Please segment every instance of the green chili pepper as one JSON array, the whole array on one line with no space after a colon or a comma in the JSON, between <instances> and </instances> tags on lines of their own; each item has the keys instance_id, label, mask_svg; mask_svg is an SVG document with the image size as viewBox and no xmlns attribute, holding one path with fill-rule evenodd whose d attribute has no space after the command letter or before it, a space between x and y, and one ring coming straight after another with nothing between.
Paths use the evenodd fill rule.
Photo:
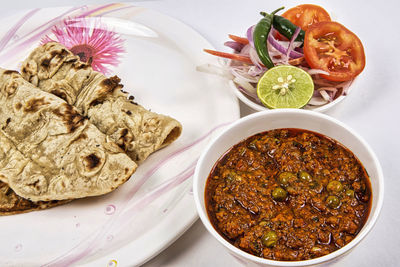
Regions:
<instances>
[{"instance_id":1,"label":"green chili pepper","mask_svg":"<svg viewBox=\"0 0 400 267\"><path fill-rule=\"evenodd\" d=\"M261 61L266 67L270 69L270 68L274 67L274 65L269 55L268 49L267 46L267 41L268 35L271 29L275 13L283 9L285 7L282 7L269 14L263 12L259 13L265 17L259 21L255 27L253 35L254 46Z\"/></svg>"},{"instance_id":2,"label":"green chili pepper","mask_svg":"<svg viewBox=\"0 0 400 267\"><path fill-rule=\"evenodd\" d=\"M297 26L287 19L281 16L275 15L274 14L273 23L273 27L281 34L290 40L296 30ZM301 29L295 41L302 42L304 41L305 34L306 33L302 30Z\"/></svg>"}]
</instances>

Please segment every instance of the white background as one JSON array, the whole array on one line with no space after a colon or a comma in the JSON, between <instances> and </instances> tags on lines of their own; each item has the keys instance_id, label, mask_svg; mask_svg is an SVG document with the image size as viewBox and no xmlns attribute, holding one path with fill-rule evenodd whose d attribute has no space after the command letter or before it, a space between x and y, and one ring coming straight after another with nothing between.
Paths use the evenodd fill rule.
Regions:
<instances>
[{"instance_id":1,"label":"white background","mask_svg":"<svg viewBox=\"0 0 400 267\"><path fill-rule=\"evenodd\" d=\"M400 116L399 112L400 92L400 26L399 18L400 2L395 0L387 1L360 0L310 1L234 0L162 0L158 1L135 1L136 5L151 8L173 17L194 28L219 50L230 51L223 46L229 33L243 35L248 27L259 20L259 11L271 11L281 6L291 7L301 3L317 3L330 12L333 18L345 25L359 36L364 45L367 61L366 67L355 87L345 100L327 113L349 125L365 138L377 155L383 168L385 179L385 194L383 210L377 223L371 232L350 254L334 266L400 266ZM144 266L241 266L206 230L199 220L189 230L167 249L150 261ZM70 1L64 0L53 1L47 0L26 1L15 0L2 2L1 15L9 15L18 10L39 7L92 4L112 2L111 1L77 0ZM241 113L244 117L252 111L241 105Z\"/></svg>"}]
</instances>

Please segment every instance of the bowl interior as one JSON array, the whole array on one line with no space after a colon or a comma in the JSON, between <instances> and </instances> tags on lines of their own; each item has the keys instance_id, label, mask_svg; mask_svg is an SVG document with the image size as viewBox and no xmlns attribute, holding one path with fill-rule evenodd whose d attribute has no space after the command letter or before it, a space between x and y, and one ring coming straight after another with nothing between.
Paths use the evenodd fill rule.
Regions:
<instances>
[{"instance_id":1,"label":"bowl interior","mask_svg":"<svg viewBox=\"0 0 400 267\"><path fill-rule=\"evenodd\" d=\"M230 148L244 139L257 133L278 128L297 128L310 130L330 137L340 142L354 153L358 158L366 169L370 177L372 192L372 202L370 214L366 223L361 231L355 239L341 249L322 257L306 261L300 261L296 263L316 263L331 259L345 252L356 244L369 232L377 218L382 204L383 195L383 178L381 168L375 155L363 139L342 123L332 118L322 114L310 111L300 110L284 110L279 110L260 112L250 115L236 122L227 129L218 137L212 141L203 153L199 160L194 177L194 193L196 203L200 217L208 230L221 242L230 249L239 254L256 261L264 263L277 262L256 257L237 249L221 237L215 230L209 221L205 206L204 194L205 184L209 174L217 160ZM278 264L284 266L286 264Z\"/></svg>"}]
</instances>

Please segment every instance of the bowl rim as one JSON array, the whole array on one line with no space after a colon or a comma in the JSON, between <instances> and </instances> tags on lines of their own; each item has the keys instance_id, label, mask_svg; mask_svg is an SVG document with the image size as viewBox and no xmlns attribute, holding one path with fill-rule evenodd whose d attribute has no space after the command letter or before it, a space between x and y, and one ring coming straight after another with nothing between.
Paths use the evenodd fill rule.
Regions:
<instances>
[{"instance_id":1,"label":"bowl rim","mask_svg":"<svg viewBox=\"0 0 400 267\"><path fill-rule=\"evenodd\" d=\"M261 104L258 104L251 100L240 91L232 80L228 81L229 86L233 92L236 96L238 98L245 104L249 107L257 111L265 111L267 110L269 111L272 110L266 107ZM346 94L347 95L342 95L338 97L331 102L320 106L310 107L305 107L304 110L309 110L319 112L323 112L327 111L343 100L350 94L352 90L348 90ZM357 78L354 78L351 82L349 89L355 85L356 83Z\"/></svg>"},{"instance_id":2,"label":"bowl rim","mask_svg":"<svg viewBox=\"0 0 400 267\"><path fill-rule=\"evenodd\" d=\"M381 211L383 205L384 193L384 185L383 172L381 166L377 157L366 141L350 127L338 120L327 115L313 111L297 109L280 109L276 110L269 110L257 112L242 118L234 122L218 134L206 147L200 156L196 166L193 178L193 192L196 209L203 224L211 235L215 237L223 246L237 255L240 255L250 261L262 264L278 266L305 266L324 263L332 260L348 252L363 240L375 225ZM377 195L372 196L377 199L376 208L373 213L368 216L372 219L364 225L362 229L353 240L341 248L324 256L308 260L296 261L280 261L267 259L256 256L246 252L234 246L222 237L214 228L208 218L208 214L204 213L200 200L202 197L204 200L204 189L200 193L199 182L199 173L208 151L225 135L230 131L239 125L249 120L253 120L259 117L265 117L273 116L282 113L290 114L297 113L302 113L308 116L321 118L329 121L342 127L359 140L370 155L376 168L377 174L376 178L379 186Z\"/></svg>"}]
</instances>

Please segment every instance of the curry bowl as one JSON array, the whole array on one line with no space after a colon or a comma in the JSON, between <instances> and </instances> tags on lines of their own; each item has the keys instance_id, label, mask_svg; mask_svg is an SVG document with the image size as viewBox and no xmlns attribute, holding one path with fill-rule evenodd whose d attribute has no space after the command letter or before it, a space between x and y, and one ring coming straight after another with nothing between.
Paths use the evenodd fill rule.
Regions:
<instances>
[{"instance_id":1,"label":"curry bowl","mask_svg":"<svg viewBox=\"0 0 400 267\"><path fill-rule=\"evenodd\" d=\"M233 255L243 260L248 264L255 264L265 266L304 266L320 264L339 259L356 246L372 229L377 219L383 204L384 184L383 175L379 161L370 147L354 130L337 120L326 115L312 111L289 109L279 109L281 110L262 111L243 118L228 126L219 136L212 140L203 152L198 161L194 175L193 190L197 211L203 223L209 232ZM217 163L231 148L254 135L276 129L299 129L335 140L346 149L354 154L354 158L359 160L369 177L370 185L369 214L365 219L365 224L354 233L354 237L350 239L340 248L322 256L299 260L283 260L269 259L253 255L235 246L215 228L208 214L206 204L206 190L207 180ZM320 192L329 192L330 188L324 187ZM357 197L352 196L360 201L357 189ZM271 198L275 197L272 192ZM328 240L331 242L331 235Z\"/></svg>"}]
</instances>

